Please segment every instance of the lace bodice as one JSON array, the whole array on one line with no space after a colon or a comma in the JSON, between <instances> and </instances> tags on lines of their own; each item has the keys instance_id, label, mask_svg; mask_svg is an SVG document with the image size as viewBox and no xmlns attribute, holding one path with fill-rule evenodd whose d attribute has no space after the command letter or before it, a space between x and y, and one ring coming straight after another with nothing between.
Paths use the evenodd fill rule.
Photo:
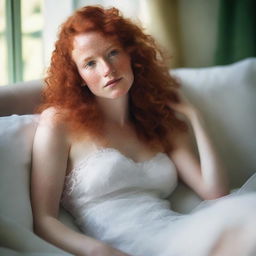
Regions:
<instances>
[{"instance_id":1,"label":"lace bodice","mask_svg":"<svg viewBox=\"0 0 256 256\"><path fill-rule=\"evenodd\" d=\"M125 156L119 151L113 148L101 148L87 156L79 165L74 168L66 178L62 201L62 203L68 207L71 203L73 208L77 197L82 198L83 204L94 202L98 200L103 200L108 197L121 195L121 193L125 193L137 191L150 191L162 197L167 197L173 190L176 186L177 182L177 177L175 167L167 155L163 153L158 153L150 159L142 162L136 162Z\"/></svg>"}]
</instances>

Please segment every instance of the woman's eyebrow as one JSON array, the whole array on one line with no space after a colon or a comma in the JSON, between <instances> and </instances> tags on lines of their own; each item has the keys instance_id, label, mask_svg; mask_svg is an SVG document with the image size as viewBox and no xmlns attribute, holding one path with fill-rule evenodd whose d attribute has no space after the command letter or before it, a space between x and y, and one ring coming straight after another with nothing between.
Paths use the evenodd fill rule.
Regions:
<instances>
[{"instance_id":1,"label":"woman's eyebrow","mask_svg":"<svg viewBox=\"0 0 256 256\"><path fill-rule=\"evenodd\" d=\"M81 62L82 64L89 61L89 60L93 59L93 56L88 56L90 57L83 58Z\"/></svg>"}]
</instances>

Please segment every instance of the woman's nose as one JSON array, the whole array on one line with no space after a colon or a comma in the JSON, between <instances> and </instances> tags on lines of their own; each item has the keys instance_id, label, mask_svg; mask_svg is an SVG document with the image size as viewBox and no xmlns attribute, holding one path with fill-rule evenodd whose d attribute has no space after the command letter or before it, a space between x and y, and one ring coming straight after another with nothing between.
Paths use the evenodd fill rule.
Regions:
<instances>
[{"instance_id":1,"label":"woman's nose","mask_svg":"<svg viewBox=\"0 0 256 256\"><path fill-rule=\"evenodd\" d=\"M102 62L102 70L104 77L106 77L112 73L114 69L113 68L112 64L105 60L103 61Z\"/></svg>"}]
</instances>

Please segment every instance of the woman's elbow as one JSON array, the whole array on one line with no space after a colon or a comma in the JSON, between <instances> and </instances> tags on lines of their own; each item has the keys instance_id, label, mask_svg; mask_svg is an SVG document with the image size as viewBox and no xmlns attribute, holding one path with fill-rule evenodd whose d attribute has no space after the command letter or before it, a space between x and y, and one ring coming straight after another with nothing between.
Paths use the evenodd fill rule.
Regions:
<instances>
[{"instance_id":1,"label":"woman's elbow","mask_svg":"<svg viewBox=\"0 0 256 256\"><path fill-rule=\"evenodd\" d=\"M39 217L34 217L33 223L33 227L34 233L43 238L47 232L48 228L49 224L50 225L49 221L50 223L50 218L53 218L49 216L41 216Z\"/></svg>"}]
</instances>

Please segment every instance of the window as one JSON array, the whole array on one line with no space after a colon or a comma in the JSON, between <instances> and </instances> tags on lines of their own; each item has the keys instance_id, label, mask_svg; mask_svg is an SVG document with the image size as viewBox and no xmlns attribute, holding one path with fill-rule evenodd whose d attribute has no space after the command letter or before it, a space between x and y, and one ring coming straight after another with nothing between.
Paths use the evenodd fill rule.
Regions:
<instances>
[{"instance_id":1,"label":"window","mask_svg":"<svg viewBox=\"0 0 256 256\"><path fill-rule=\"evenodd\" d=\"M0 80L0 84L5 84L20 81L36 79L43 77L43 45L42 41L43 19L42 8L43 10L43 0L30 0L29 3L25 0L1 0L0 3L0 55L1 53L0 64L1 73Z\"/></svg>"},{"instance_id":2,"label":"window","mask_svg":"<svg viewBox=\"0 0 256 256\"><path fill-rule=\"evenodd\" d=\"M29 0L29 4L27 0L21 0L21 19L22 43L21 41L22 48L23 80L29 80L41 78L43 75L43 42L42 38L43 24L43 16L42 12L43 4L43 0Z\"/></svg>"},{"instance_id":3,"label":"window","mask_svg":"<svg viewBox=\"0 0 256 256\"><path fill-rule=\"evenodd\" d=\"M5 11L4 11L6 7L5 5L5 1L0 1L0 57L0 85L9 83L8 82L7 63L7 53L6 34L6 20Z\"/></svg>"}]
</instances>

